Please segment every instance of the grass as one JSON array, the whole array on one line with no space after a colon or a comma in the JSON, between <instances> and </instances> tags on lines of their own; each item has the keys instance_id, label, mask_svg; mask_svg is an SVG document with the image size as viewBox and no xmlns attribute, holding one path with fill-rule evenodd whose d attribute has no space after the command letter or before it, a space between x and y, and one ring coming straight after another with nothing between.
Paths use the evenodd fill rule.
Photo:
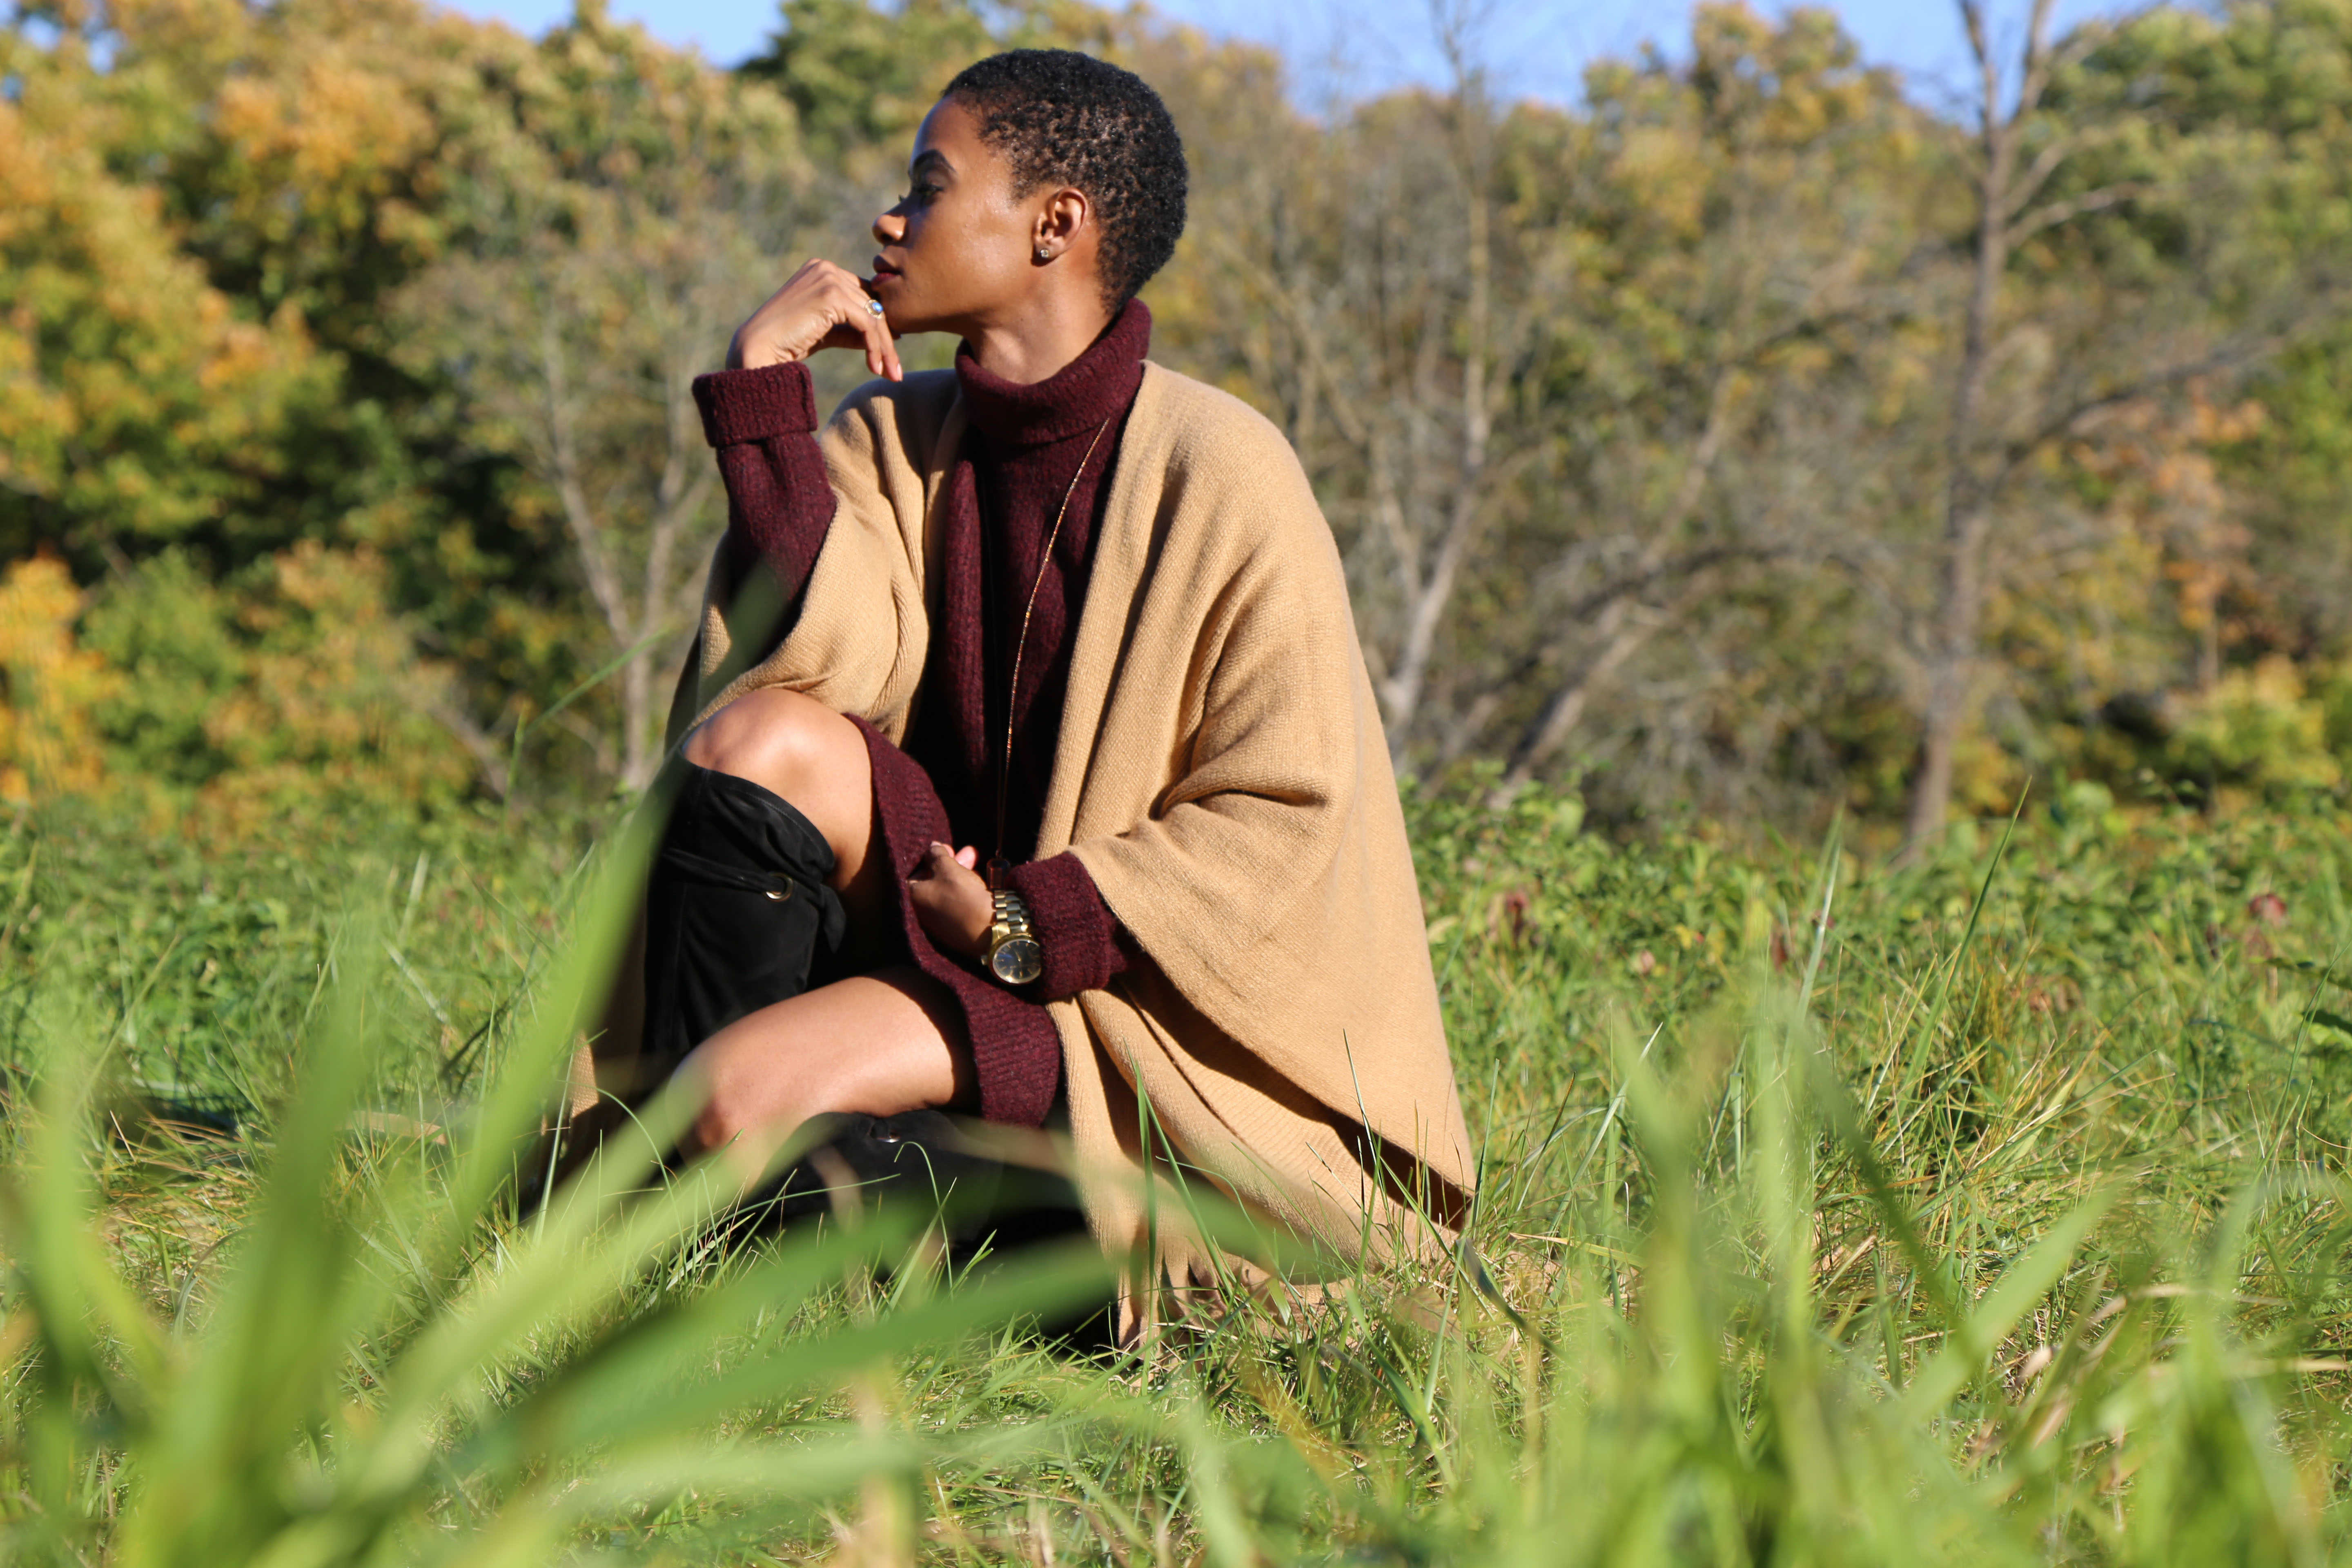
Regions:
<instances>
[{"instance_id":1,"label":"grass","mask_svg":"<svg viewBox=\"0 0 2352 1568\"><path fill-rule=\"evenodd\" d=\"M1485 1177L1468 1245L1450 1268L1370 1270L1321 1308L1283 1313L1243 1303L1138 1360L1083 1356L1033 1326L1103 1283L1085 1250L959 1268L941 1263L921 1211L766 1240L729 1240L690 1177L645 1201L619 1159L569 1205L518 1223L499 1194L540 1110L611 906L576 829L453 826L386 845L318 832L268 851L202 853L64 810L16 816L0 845L0 1061L7 1071L0 1391L0 1539L9 1562L871 1563L2315 1563L2349 1558L2346 1152L2352 1125L2346 820L2331 804L2231 821L2121 814L2083 790L1896 870L1831 843L1745 848L1683 834L1626 847L1579 833L1574 802L1534 794L1495 814L1466 795L1411 805L1449 1025Z\"/></svg>"}]
</instances>

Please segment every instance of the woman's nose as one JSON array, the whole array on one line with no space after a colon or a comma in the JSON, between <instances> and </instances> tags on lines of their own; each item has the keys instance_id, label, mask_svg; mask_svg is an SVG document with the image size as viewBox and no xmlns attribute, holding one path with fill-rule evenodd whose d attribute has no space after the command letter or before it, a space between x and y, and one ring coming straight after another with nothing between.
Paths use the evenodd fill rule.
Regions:
<instances>
[{"instance_id":1,"label":"woman's nose","mask_svg":"<svg viewBox=\"0 0 2352 1568\"><path fill-rule=\"evenodd\" d=\"M904 218L895 206L877 216L874 222L871 232L879 243L889 245L899 243L904 237L906 226Z\"/></svg>"}]
</instances>

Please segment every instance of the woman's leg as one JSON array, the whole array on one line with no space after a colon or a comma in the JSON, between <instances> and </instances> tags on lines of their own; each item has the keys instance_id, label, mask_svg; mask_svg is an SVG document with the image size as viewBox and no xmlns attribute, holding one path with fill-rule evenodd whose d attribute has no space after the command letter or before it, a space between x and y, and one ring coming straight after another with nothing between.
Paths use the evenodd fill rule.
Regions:
<instances>
[{"instance_id":1,"label":"woman's leg","mask_svg":"<svg viewBox=\"0 0 2352 1568\"><path fill-rule=\"evenodd\" d=\"M773 689L746 694L710 717L687 738L682 753L688 763L753 782L791 804L824 837L837 861L831 884L841 896L849 921L852 966L860 947L873 947L894 912L887 882L891 869L875 845L871 763L864 734L851 721L803 694Z\"/></svg>"},{"instance_id":2,"label":"woman's leg","mask_svg":"<svg viewBox=\"0 0 2352 1568\"><path fill-rule=\"evenodd\" d=\"M769 1153L806 1120L831 1111L888 1116L969 1100L972 1089L971 1057L961 1018L945 988L911 968L898 967L848 978L761 1009L729 1026L689 1054L678 1070L701 1074L709 1095L688 1136L691 1152L736 1146L747 1178L763 1164Z\"/></svg>"},{"instance_id":3,"label":"woman's leg","mask_svg":"<svg viewBox=\"0 0 2352 1568\"><path fill-rule=\"evenodd\" d=\"M969 1100L971 1090L971 1052L960 1015L945 988L908 966L850 977L754 1012L712 1036L685 1058L707 1083L709 1098L687 1138L694 1152L738 1144L753 1165L812 1116L833 1111L887 1115ZM794 692L768 690L745 695L710 718L685 743L688 762L756 783L796 807L827 841L837 861L832 880L849 915L851 962L878 947L896 910L887 880L893 873L874 828L871 765L864 735L854 724L814 700Z\"/></svg>"}]
</instances>

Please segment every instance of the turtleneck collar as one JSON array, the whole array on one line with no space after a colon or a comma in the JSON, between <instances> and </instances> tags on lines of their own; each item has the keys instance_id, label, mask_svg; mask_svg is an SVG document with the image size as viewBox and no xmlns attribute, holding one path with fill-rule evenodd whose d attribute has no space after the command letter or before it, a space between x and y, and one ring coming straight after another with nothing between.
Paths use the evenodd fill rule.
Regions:
<instances>
[{"instance_id":1,"label":"turtleneck collar","mask_svg":"<svg viewBox=\"0 0 2352 1568\"><path fill-rule=\"evenodd\" d=\"M1129 300L1101 335L1072 363L1045 381L1023 386L984 370L974 359L968 342L960 346L955 363L970 423L991 441L1010 447L1041 447L1093 430L1128 406L1139 385L1150 332L1150 313L1139 300Z\"/></svg>"}]
</instances>

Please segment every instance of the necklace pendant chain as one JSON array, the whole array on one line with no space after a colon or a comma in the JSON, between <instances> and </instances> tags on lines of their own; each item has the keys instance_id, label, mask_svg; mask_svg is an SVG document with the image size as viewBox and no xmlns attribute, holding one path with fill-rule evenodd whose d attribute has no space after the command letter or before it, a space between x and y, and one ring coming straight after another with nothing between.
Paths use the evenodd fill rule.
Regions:
<instances>
[{"instance_id":1,"label":"necklace pendant chain","mask_svg":"<svg viewBox=\"0 0 2352 1568\"><path fill-rule=\"evenodd\" d=\"M1005 856L1005 837L1009 795L1010 762L1013 743L1021 668L1035 602L1073 497L1103 437L1118 416L1114 414L1100 425L1069 482L1040 554L1037 570L1029 591L1015 642L1007 697L1004 744L1000 761L994 852L988 862L988 882L992 889L1001 889L1010 867Z\"/></svg>"}]
</instances>

